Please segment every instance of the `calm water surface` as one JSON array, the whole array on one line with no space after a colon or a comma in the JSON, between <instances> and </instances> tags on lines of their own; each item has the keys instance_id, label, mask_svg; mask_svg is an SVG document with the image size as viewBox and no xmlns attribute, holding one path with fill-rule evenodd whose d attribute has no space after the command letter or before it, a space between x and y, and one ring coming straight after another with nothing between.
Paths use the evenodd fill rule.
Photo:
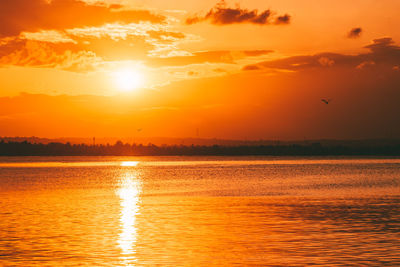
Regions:
<instances>
[{"instance_id":1,"label":"calm water surface","mask_svg":"<svg viewBox=\"0 0 400 267\"><path fill-rule=\"evenodd\" d=\"M277 158L181 157L139 158L117 157L23 157L19 158L0 158L0 266L140 266L145 265L180 266L271 266L327 265L332 266L375 265L400 266L400 159L314 158Z\"/></svg>"}]
</instances>

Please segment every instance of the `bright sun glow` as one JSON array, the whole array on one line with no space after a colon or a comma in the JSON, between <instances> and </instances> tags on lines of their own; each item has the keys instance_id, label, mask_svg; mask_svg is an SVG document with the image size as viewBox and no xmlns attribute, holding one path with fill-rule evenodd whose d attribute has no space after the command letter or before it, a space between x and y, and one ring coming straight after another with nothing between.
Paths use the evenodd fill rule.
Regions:
<instances>
[{"instance_id":1,"label":"bright sun glow","mask_svg":"<svg viewBox=\"0 0 400 267\"><path fill-rule=\"evenodd\" d=\"M123 70L116 71L113 76L114 76L114 81L120 91L129 92L134 90L142 86L143 81L143 77L141 73L139 71L132 69L121 69Z\"/></svg>"},{"instance_id":2,"label":"bright sun glow","mask_svg":"<svg viewBox=\"0 0 400 267\"><path fill-rule=\"evenodd\" d=\"M126 162L122 162L121 165L123 167L135 167L140 163L136 161L124 161Z\"/></svg>"}]
</instances>

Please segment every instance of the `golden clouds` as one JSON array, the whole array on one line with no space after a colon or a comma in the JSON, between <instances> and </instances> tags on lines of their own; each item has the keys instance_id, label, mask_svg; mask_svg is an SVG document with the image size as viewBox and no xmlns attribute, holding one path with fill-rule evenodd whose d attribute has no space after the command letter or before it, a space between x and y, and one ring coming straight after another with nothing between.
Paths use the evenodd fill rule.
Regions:
<instances>
[{"instance_id":1,"label":"golden clouds","mask_svg":"<svg viewBox=\"0 0 400 267\"><path fill-rule=\"evenodd\" d=\"M2 13L0 20L0 65L7 65L61 69L74 72L109 71L122 65L124 61L134 61L150 68L147 72L155 73L157 68L170 68L157 76L162 78L155 78L153 85L167 83L177 79L194 78L226 74L223 72L216 72L211 70L225 68L222 64L238 64L239 60L264 56L272 51L263 49L230 51L212 50L198 51L188 48L190 43L198 42L203 39L197 35L184 32L185 28L177 19L169 16L157 14L148 10L136 10L120 5L107 5L103 2L72 0L14 0L16 1L0 2L0 9ZM164 73L172 73L167 80ZM193 72L199 75L186 75Z\"/></svg>"},{"instance_id":2,"label":"golden clouds","mask_svg":"<svg viewBox=\"0 0 400 267\"><path fill-rule=\"evenodd\" d=\"M153 54L169 45L169 49L175 49L179 41L187 37L182 33L169 31L170 26L166 16L154 14L147 10L131 10L119 5L91 4L77 0L55 0L51 1L39 0L16 0L14 1L0 1L0 8L1 12L0 23L0 65L8 65L50 67L55 67L73 71L86 71L96 68L101 60L104 64L117 60L143 60L149 54Z\"/></svg>"},{"instance_id":3,"label":"golden clouds","mask_svg":"<svg viewBox=\"0 0 400 267\"><path fill-rule=\"evenodd\" d=\"M67 62L62 62L62 57L67 61L70 57L62 56L68 54L77 57L90 54L93 59L96 58L96 65L100 59L105 63L114 61L129 60L144 61L150 57L166 55L178 50L178 46L180 42L188 41L191 37L179 32L170 31L166 25L152 24L150 23L126 24L109 24L99 27L91 27L68 29L64 31L55 31L55 30L35 32L22 32L20 36L12 38L4 38L0 44L0 63L3 65L9 65L49 67L71 65ZM69 68L67 70L80 71L85 71L81 68L77 69Z\"/></svg>"},{"instance_id":4,"label":"golden clouds","mask_svg":"<svg viewBox=\"0 0 400 267\"><path fill-rule=\"evenodd\" d=\"M80 50L73 46L63 43L59 44L32 40L17 39L7 43L7 44L1 47L0 54L0 65L31 66L51 68L57 68L74 71L86 71L93 70L96 64L100 64L100 59L91 51Z\"/></svg>"},{"instance_id":5,"label":"golden clouds","mask_svg":"<svg viewBox=\"0 0 400 267\"><path fill-rule=\"evenodd\" d=\"M118 22L127 23L131 23L143 21L149 21L155 23L160 23L164 21L165 17L153 14L146 10L126 10L121 8L121 6L110 6L89 4L79 0L54 0L50 1L40 0L14 0L12 1L0 1L0 8L2 15L0 18L0 37L17 36L22 32L35 32L43 30L60 30L91 26L100 26L106 23L113 23Z\"/></svg>"},{"instance_id":6,"label":"golden clouds","mask_svg":"<svg viewBox=\"0 0 400 267\"><path fill-rule=\"evenodd\" d=\"M76 41L72 39L66 34L63 32L56 31L54 30L50 30L46 31L42 30L43 31L35 32L22 32L20 36L21 39L24 39L36 41L54 43L76 43Z\"/></svg>"}]
</instances>

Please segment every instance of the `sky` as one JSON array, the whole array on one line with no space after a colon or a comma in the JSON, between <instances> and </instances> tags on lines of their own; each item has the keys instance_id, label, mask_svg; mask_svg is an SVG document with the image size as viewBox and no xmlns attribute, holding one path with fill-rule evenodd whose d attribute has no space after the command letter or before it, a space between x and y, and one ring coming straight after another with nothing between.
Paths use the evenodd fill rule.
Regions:
<instances>
[{"instance_id":1,"label":"sky","mask_svg":"<svg viewBox=\"0 0 400 267\"><path fill-rule=\"evenodd\" d=\"M399 0L358 0L350 1L290 0L204 1L162 0L14 0L0 2L0 136L79 137L190 137L257 140L350 139L385 138L400 138L400 31Z\"/></svg>"}]
</instances>

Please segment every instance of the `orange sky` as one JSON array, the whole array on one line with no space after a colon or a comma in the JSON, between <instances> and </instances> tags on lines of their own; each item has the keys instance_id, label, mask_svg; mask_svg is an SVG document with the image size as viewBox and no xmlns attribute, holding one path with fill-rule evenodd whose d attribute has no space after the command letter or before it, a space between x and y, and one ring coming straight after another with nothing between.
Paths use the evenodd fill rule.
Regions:
<instances>
[{"instance_id":1,"label":"orange sky","mask_svg":"<svg viewBox=\"0 0 400 267\"><path fill-rule=\"evenodd\" d=\"M400 0L356 0L352 1L314 0L183 1L145 0L82 1L76 0L14 0L0 2L0 136L80 137L93 136L113 136L128 137L136 135L139 127L141 136L194 137L198 128L203 138L251 139L378 138L400 136L400 30L398 32ZM322 103L323 99L333 99L329 105Z\"/></svg>"}]
</instances>

